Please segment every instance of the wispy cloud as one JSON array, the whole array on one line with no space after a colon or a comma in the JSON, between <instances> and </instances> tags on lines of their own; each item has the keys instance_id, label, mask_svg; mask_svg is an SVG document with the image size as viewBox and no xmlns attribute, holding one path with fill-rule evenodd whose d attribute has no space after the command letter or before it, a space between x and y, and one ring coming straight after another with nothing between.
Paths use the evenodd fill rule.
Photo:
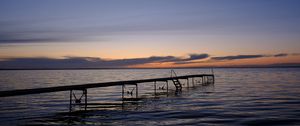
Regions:
<instances>
[{"instance_id":1,"label":"wispy cloud","mask_svg":"<svg viewBox=\"0 0 300 126\"><path fill-rule=\"evenodd\" d=\"M75 39L70 36L62 36L62 33L52 33L52 31L40 31L30 30L22 31L22 29L19 30L21 31L11 31L9 32L0 30L0 44L6 44L25 43L35 43L54 42L64 42L69 41Z\"/></svg>"},{"instance_id":2,"label":"wispy cloud","mask_svg":"<svg viewBox=\"0 0 300 126\"><path fill-rule=\"evenodd\" d=\"M275 54L274 57L285 57L289 55L290 54L284 53L278 53L280 54Z\"/></svg>"},{"instance_id":3,"label":"wispy cloud","mask_svg":"<svg viewBox=\"0 0 300 126\"><path fill-rule=\"evenodd\" d=\"M295 55L296 53L291 54L285 53L277 53L279 54L269 55L262 54L254 55L241 55L225 56L215 57L211 57L211 60L219 61L228 60L233 60L248 59L260 58L265 57L285 57L291 55Z\"/></svg>"},{"instance_id":4,"label":"wispy cloud","mask_svg":"<svg viewBox=\"0 0 300 126\"><path fill-rule=\"evenodd\" d=\"M82 28L78 26L77 27L75 26L71 28L67 27L53 27L46 25L41 25L43 26L37 25L42 22L37 22L37 24L33 24L26 22L13 22L9 23L1 21L0 22L0 44L9 44L28 43L32 43L59 42L69 42L86 41L93 40L96 38L93 36L97 36L97 41L101 41L105 40L103 38L99 32L96 32L90 29Z\"/></svg>"},{"instance_id":5,"label":"wispy cloud","mask_svg":"<svg viewBox=\"0 0 300 126\"><path fill-rule=\"evenodd\" d=\"M60 38L0 38L0 44L3 43L11 43L9 44L16 43L36 43L51 42L60 42L58 41L62 42L64 41L64 42L66 41Z\"/></svg>"},{"instance_id":6,"label":"wispy cloud","mask_svg":"<svg viewBox=\"0 0 300 126\"><path fill-rule=\"evenodd\" d=\"M213 60L232 60L247 59L251 59L256 58L267 57L267 55L236 55L234 56L228 56L214 57L210 58Z\"/></svg>"}]
</instances>

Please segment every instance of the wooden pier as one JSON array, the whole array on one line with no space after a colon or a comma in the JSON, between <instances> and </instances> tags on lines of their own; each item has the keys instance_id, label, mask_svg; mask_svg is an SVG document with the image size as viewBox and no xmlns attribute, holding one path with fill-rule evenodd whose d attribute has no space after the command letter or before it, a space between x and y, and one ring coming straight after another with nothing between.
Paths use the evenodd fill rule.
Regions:
<instances>
[{"instance_id":1,"label":"wooden pier","mask_svg":"<svg viewBox=\"0 0 300 126\"><path fill-rule=\"evenodd\" d=\"M46 93L64 91L70 91L70 111L72 111L72 106L75 105L84 105L85 109L86 110L88 103L87 104L88 89L92 88L96 88L114 86L122 86L122 100L129 100L124 97L124 93L135 94L135 99L138 99L138 84L151 82L155 85L153 85L154 89L154 93L156 93L157 88L156 86L156 82L166 82L166 89L168 92L169 88L169 81L173 82L174 85L176 89L176 92L181 92L182 88L182 84L179 80L183 79L187 80L187 85L189 88L189 79L192 79L193 86L195 82L195 78L199 78L201 79L200 83L203 84L210 84L215 82L215 79L214 74L198 74L194 75L176 76L175 72L173 71L175 75L170 77L162 78L145 79L139 80L117 81L113 82L93 83L76 85L62 86L50 87L42 88L26 89L14 90L4 91L0 91L0 97L6 97L15 96L26 95L35 94ZM133 85L136 87L130 91L125 92L124 87L126 85ZM75 90L79 90L83 92L82 93L80 97L76 96L74 93Z\"/></svg>"}]
</instances>

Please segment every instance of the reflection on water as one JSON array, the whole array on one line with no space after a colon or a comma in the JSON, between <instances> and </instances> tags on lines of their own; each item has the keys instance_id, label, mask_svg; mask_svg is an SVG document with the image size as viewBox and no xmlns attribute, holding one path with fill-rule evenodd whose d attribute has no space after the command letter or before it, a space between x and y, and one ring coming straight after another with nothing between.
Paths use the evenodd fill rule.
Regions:
<instances>
[{"instance_id":1,"label":"reflection on water","mask_svg":"<svg viewBox=\"0 0 300 126\"><path fill-rule=\"evenodd\" d=\"M171 89L167 94L165 90L159 90L155 96L153 92L153 83L144 83L139 85L139 97L143 98L137 102L128 102L122 105L121 102L121 86L90 89L88 91L88 99L89 103L99 103L90 108L86 111L76 111L68 114L68 108L69 92L60 92L4 98L0 99L0 124L7 125L95 125L299 125L300 123L300 81L299 77L300 73L300 69L284 68L261 68L259 69L215 69L216 83L213 85L208 85L204 86L198 85L194 87L184 88L182 94L178 95L174 95L174 86L170 84ZM96 82L104 82L118 80L139 79L161 77L166 77L170 75L170 71L163 69L147 69L145 70L70 70L62 71L58 70L46 71L0 71L0 90L53 86L71 84L78 84ZM175 71L182 75L209 72L207 69L181 69ZM165 83L158 83L161 88ZM109 105L103 105L103 103L114 103Z\"/></svg>"},{"instance_id":2,"label":"reflection on water","mask_svg":"<svg viewBox=\"0 0 300 126\"><path fill-rule=\"evenodd\" d=\"M112 103L98 104L91 109L86 111L82 111L66 112L57 113L51 116L46 116L41 118L33 119L32 120L33 123L26 124L29 125L41 125L45 124L66 125L91 125L89 124L98 125L100 124L105 125L124 125L122 124L130 125L134 125L139 124L143 125L144 121L151 122L149 125L158 125L162 122L166 122L164 124L172 125L178 123L182 123L182 120L178 120L176 119L191 118L199 118L199 115L184 115L188 113L183 113L175 109L183 107L178 100L184 100L184 97L190 93L188 92L199 91L198 89L202 89L206 91L210 90L214 90L213 84L205 86L198 85L194 85L198 87L194 87L181 94L180 96L176 95L174 90L167 93L168 92L155 93L157 94L152 93L152 97L145 97L138 101L132 102L122 102L122 104ZM191 108L189 111L190 114L195 114ZM205 93L211 93L210 92L202 92Z\"/></svg>"}]
</instances>

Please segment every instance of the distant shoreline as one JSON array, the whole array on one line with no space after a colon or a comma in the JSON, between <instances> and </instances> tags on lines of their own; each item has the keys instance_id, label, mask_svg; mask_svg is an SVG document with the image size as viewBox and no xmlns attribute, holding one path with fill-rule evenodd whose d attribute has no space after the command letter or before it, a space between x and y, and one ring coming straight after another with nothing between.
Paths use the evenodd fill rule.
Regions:
<instances>
[{"instance_id":1,"label":"distant shoreline","mask_svg":"<svg viewBox=\"0 0 300 126\"><path fill-rule=\"evenodd\" d=\"M219 68L243 68L247 69L256 68L300 68L300 66L239 66L241 67L237 66L233 66L231 67L182 67L166 68L7 68L9 69L4 68L0 68L0 71L7 70L101 70L118 69L202 69Z\"/></svg>"}]
</instances>

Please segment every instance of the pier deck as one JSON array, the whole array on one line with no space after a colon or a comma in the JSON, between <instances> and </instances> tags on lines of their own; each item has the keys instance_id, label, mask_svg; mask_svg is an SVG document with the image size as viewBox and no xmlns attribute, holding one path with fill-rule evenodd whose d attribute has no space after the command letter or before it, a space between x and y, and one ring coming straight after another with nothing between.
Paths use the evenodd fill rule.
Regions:
<instances>
[{"instance_id":1,"label":"pier deck","mask_svg":"<svg viewBox=\"0 0 300 126\"><path fill-rule=\"evenodd\" d=\"M202 84L210 83L214 83L214 74L197 74L193 75L190 75L180 76L161 78L146 79L136 80L118 81L112 82L92 83L76 85L61 86L51 87L40 88L28 89L10 90L6 91L0 91L0 97L6 97L15 96L26 95L35 94L46 93L55 92L66 91L70 91L70 111L72 111L72 107L75 105L84 105L86 111L87 105L88 105L87 100L87 89L114 86L122 86L122 100L125 101L129 99L124 97L125 91L125 85L135 85L135 87L131 91L127 91L127 94L131 94L132 97L134 93L135 94L135 98L128 98L131 99L138 99L138 84L142 83L153 82L154 82L154 92L156 95L156 82L166 82L167 86L166 89L168 92L168 82L171 81L173 82L176 88L176 92L181 92L182 85L181 84L179 80L181 79L185 79L187 80L187 84L189 87L189 81L190 77L192 80L193 86L194 84L194 78L201 78L202 82ZM76 98L76 94L75 94L74 90L81 90L82 92L81 96L80 98ZM84 103L81 102L83 101Z\"/></svg>"},{"instance_id":2,"label":"pier deck","mask_svg":"<svg viewBox=\"0 0 300 126\"><path fill-rule=\"evenodd\" d=\"M75 85L62 86L50 87L42 88L26 89L14 90L4 91L0 91L0 97L16 96L21 95L38 94L43 93L56 92L63 91L76 90L80 90L92 88L106 87L111 86L120 86L130 84L134 84L150 82L161 81L170 81L174 79L185 79L199 77L203 78L204 77L214 77L214 75L210 74L199 74L195 75L188 75L175 77L159 78L147 79L137 80L119 81L112 82L94 83L85 84Z\"/></svg>"}]
</instances>

